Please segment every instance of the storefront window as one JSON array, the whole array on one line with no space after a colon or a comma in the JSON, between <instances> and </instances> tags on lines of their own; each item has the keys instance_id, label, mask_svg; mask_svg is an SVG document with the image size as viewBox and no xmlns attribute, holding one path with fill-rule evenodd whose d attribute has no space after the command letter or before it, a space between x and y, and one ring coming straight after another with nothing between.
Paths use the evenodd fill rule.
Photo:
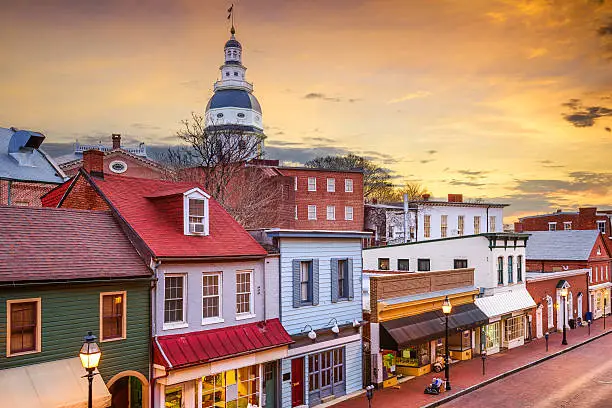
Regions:
<instances>
[{"instance_id":1,"label":"storefront window","mask_svg":"<svg viewBox=\"0 0 612 408\"><path fill-rule=\"evenodd\" d=\"M182 386L175 386L166 388L165 395L165 408L183 408L183 390Z\"/></svg>"},{"instance_id":2,"label":"storefront window","mask_svg":"<svg viewBox=\"0 0 612 408\"><path fill-rule=\"evenodd\" d=\"M499 345L499 321L485 326L486 344L486 348L489 349L495 347Z\"/></svg>"},{"instance_id":3,"label":"storefront window","mask_svg":"<svg viewBox=\"0 0 612 408\"><path fill-rule=\"evenodd\" d=\"M504 338L507 342L515 340L520 338L524 336L524 316L517 316L507 319L505 322L505 333Z\"/></svg>"},{"instance_id":4,"label":"storefront window","mask_svg":"<svg viewBox=\"0 0 612 408\"><path fill-rule=\"evenodd\" d=\"M415 347L409 347L401 351L401 355L398 359L397 364L412 367L421 367L430 363L429 346L429 342L427 342Z\"/></svg>"},{"instance_id":5,"label":"storefront window","mask_svg":"<svg viewBox=\"0 0 612 408\"><path fill-rule=\"evenodd\" d=\"M202 378L202 408L214 407L235 408L245 408L249 406L259 406L259 365L248 366L235 370L229 370L225 372L214 375L208 376Z\"/></svg>"}]
</instances>

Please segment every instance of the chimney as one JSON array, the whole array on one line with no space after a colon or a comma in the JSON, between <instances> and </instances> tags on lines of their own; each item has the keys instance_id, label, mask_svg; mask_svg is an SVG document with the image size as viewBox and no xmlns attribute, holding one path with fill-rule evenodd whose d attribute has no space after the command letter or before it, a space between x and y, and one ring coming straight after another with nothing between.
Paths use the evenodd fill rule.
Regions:
<instances>
[{"instance_id":1,"label":"chimney","mask_svg":"<svg viewBox=\"0 0 612 408\"><path fill-rule=\"evenodd\" d=\"M83 153L83 169L92 176L103 179L104 177L103 168L104 164L103 162L104 156L104 152L97 150L88 150Z\"/></svg>"},{"instance_id":2,"label":"chimney","mask_svg":"<svg viewBox=\"0 0 612 408\"><path fill-rule=\"evenodd\" d=\"M594 218L596 217L597 209L596 207L581 207L583 208L579 208L579 216L582 217Z\"/></svg>"},{"instance_id":3,"label":"chimney","mask_svg":"<svg viewBox=\"0 0 612 408\"><path fill-rule=\"evenodd\" d=\"M430 194L426 194L428 193L422 195L423 202L424 201L428 201L430 197Z\"/></svg>"},{"instance_id":4,"label":"chimney","mask_svg":"<svg viewBox=\"0 0 612 408\"><path fill-rule=\"evenodd\" d=\"M463 202L463 198L462 194L448 194L448 202L452 202L461 203Z\"/></svg>"},{"instance_id":5,"label":"chimney","mask_svg":"<svg viewBox=\"0 0 612 408\"><path fill-rule=\"evenodd\" d=\"M524 232L523 230L523 226L522 222L515 222L514 225L514 232L520 233Z\"/></svg>"},{"instance_id":6,"label":"chimney","mask_svg":"<svg viewBox=\"0 0 612 408\"><path fill-rule=\"evenodd\" d=\"M121 135L119 134L112 134L112 148L114 149L112 150L121 148Z\"/></svg>"}]
</instances>

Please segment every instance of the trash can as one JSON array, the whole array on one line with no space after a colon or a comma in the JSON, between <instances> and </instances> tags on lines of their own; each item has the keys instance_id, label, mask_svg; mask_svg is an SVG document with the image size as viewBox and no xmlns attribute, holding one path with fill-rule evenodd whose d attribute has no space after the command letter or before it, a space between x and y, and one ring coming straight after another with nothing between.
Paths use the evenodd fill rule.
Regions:
<instances>
[{"instance_id":1,"label":"trash can","mask_svg":"<svg viewBox=\"0 0 612 408\"><path fill-rule=\"evenodd\" d=\"M576 328L576 324L575 319L569 319L569 325L570 329L574 329Z\"/></svg>"}]
</instances>

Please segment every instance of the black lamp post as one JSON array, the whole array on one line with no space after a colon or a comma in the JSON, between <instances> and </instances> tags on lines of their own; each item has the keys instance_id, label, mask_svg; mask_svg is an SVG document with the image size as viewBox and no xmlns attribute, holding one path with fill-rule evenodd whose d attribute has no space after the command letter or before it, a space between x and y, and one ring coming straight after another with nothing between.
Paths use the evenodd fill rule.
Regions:
<instances>
[{"instance_id":1,"label":"black lamp post","mask_svg":"<svg viewBox=\"0 0 612 408\"><path fill-rule=\"evenodd\" d=\"M86 369L87 373L84 377L87 377L89 383L88 396L88 408L92 408L92 387L94 372L98 366L101 355L100 347L95 343L96 338L90 330L87 335L83 339L83 343L79 355L81 360L82 366Z\"/></svg>"},{"instance_id":2,"label":"black lamp post","mask_svg":"<svg viewBox=\"0 0 612 408\"><path fill-rule=\"evenodd\" d=\"M606 327L606 314L607 302L607 298L604 294L604 302L603 319L603 328L605 331Z\"/></svg>"},{"instance_id":3,"label":"black lamp post","mask_svg":"<svg viewBox=\"0 0 612 408\"><path fill-rule=\"evenodd\" d=\"M371 408L371 401L373 398L374 392L374 388L376 388L372 385L368 385L365 390L366 390L366 396L368 400L368 404L369 408Z\"/></svg>"},{"instance_id":4,"label":"black lamp post","mask_svg":"<svg viewBox=\"0 0 612 408\"><path fill-rule=\"evenodd\" d=\"M562 324L563 330L563 334L562 345L566 345L568 344L566 336L566 317L567 301L567 297L568 293L567 288L562 288L560 293L563 301L563 320Z\"/></svg>"},{"instance_id":5,"label":"black lamp post","mask_svg":"<svg viewBox=\"0 0 612 408\"><path fill-rule=\"evenodd\" d=\"M450 364L449 353L448 330L448 318L452 310L452 306L449 299L447 295L444 301L443 300L442 309L445 316L445 378L445 386L446 390L451 390L450 377Z\"/></svg>"}]
</instances>

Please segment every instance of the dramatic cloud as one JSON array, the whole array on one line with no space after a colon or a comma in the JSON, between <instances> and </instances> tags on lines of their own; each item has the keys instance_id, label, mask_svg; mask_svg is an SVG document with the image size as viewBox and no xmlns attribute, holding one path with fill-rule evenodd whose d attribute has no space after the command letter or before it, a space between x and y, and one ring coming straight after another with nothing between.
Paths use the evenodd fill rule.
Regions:
<instances>
[{"instance_id":1,"label":"dramatic cloud","mask_svg":"<svg viewBox=\"0 0 612 408\"><path fill-rule=\"evenodd\" d=\"M582 193L589 193L595 195L606 195L612 188L612 173L602 172L577 171L568 173L568 179L542 179L518 180L515 189L522 193L556 194L555 195Z\"/></svg>"},{"instance_id":2,"label":"dramatic cloud","mask_svg":"<svg viewBox=\"0 0 612 408\"><path fill-rule=\"evenodd\" d=\"M462 170L458 170L457 173L461 174L468 177L476 177L483 176L489 173L488 171L482 171Z\"/></svg>"},{"instance_id":3,"label":"dramatic cloud","mask_svg":"<svg viewBox=\"0 0 612 408\"><path fill-rule=\"evenodd\" d=\"M304 100L305 99L317 100L315 99L331 102L341 102L345 101L351 103L353 103L359 100L359 99L354 98L350 98L346 99L338 97L332 97L322 93L316 93L312 92L314 93L309 93L304 96Z\"/></svg>"},{"instance_id":4,"label":"dramatic cloud","mask_svg":"<svg viewBox=\"0 0 612 408\"><path fill-rule=\"evenodd\" d=\"M484 183L477 183L479 182L460 180L453 179L448 182L450 185L459 186L479 187L487 185Z\"/></svg>"},{"instance_id":5,"label":"dramatic cloud","mask_svg":"<svg viewBox=\"0 0 612 408\"><path fill-rule=\"evenodd\" d=\"M562 104L562 106L570 108L573 112L571 113L563 114L563 118L574 126L577 127L592 127L595 123L596 120L603 117L612 116L612 109L601 106L584 106L579 99L571 99L566 103Z\"/></svg>"},{"instance_id":6,"label":"dramatic cloud","mask_svg":"<svg viewBox=\"0 0 612 408\"><path fill-rule=\"evenodd\" d=\"M431 92L427 91L418 91L416 92L410 93L398 98L389 100L388 102L389 104L400 103L406 101L420 98L424 98L431 95Z\"/></svg>"}]
</instances>

